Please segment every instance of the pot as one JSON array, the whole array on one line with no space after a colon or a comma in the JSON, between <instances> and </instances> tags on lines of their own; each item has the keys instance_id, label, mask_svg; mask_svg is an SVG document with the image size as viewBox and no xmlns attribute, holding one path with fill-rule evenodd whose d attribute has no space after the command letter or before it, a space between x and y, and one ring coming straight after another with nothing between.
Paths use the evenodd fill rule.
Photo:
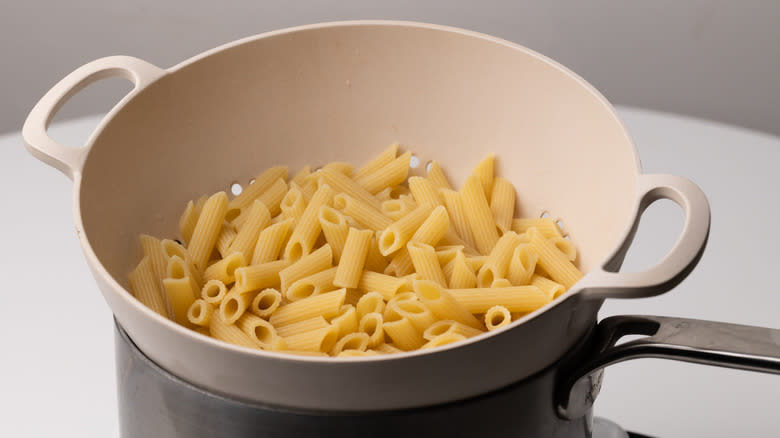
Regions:
<instances>
[{"instance_id":1,"label":"pot","mask_svg":"<svg viewBox=\"0 0 780 438\"><path fill-rule=\"evenodd\" d=\"M165 370L204 389L241 400L278 406L331 411L371 411L429 406L479 396L523 380L555 364L592 332L603 299L646 297L666 292L682 281L701 256L709 231L709 205L697 185L678 176L642 174L636 149L611 105L592 86L559 64L524 47L486 35L435 25L380 20L318 24L276 31L226 44L165 70L133 57L114 56L87 63L60 81L35 105L23 127L24 143L32 154L66 174L74 182L74 217L77 233L92 273L114 315L141 351ZM127 290L127 275L140 258L137 235L175 236L180 208L198 195L245 183L269 165L318 165L335 160L362 162L396 140L413 152L421 164L436 158L456 185L460 185L478 160L491 151L498 157L497 171L518 187L519 211L524 216L548 214L563 221L563 227L580 251L579 266L587 275L559 299L504 328L431 351L417 351L389 356L338 359L305 357L245 349L198 334L161 317L137 301ZM74 94L93 81L114 76L128 78L135 86L109 113L83 147L67 149L45 133L54 113ZM618 273L644 208L661 197L680 204L686 219L678 242L658 264L642 272ZM606 362L595 361L591 367L570 371L573 377L587 376ZM425 165L411 170L422 175Z\"/></svg>"}]
</instances>

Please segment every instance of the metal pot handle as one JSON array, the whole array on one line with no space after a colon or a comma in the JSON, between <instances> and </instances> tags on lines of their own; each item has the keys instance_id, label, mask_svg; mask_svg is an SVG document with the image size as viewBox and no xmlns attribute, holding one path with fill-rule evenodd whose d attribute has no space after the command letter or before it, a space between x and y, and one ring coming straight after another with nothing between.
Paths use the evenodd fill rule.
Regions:
<instances>
[{"instance_id":1,"label":"metal pot handle","mask_svg":"<svg viewBox=\"0 0 780 438\"><path fill-rule=\"evenodd\" d=\"M134 88L117 104L112 112L136 95L144 88L164 75L166 71L140 59L128 56L111 56L95 60L80 67L65 77L48 91L31 110L23 126L22 135L26 147L32 155L62 172L72 180L76 173L80 173L88 150L84 147L75 148L62 145L51 138L47 133L48 126L56 113L72 96L93 82L110 77L122 77L134 83Z\"/></svg>"},{"instance_id":2,"label":"metal pot handle","mask_svg":"<svg viewBox=\"0 0 780 438\"><path fill-rule=\"evenodd\" d=\"M627 315L606 318L599 323L584 354L569 360L577 366L564 370L558 380L555 397L559 415L569 419L578 418L591 407L599 391L604 367L635 358L661 358L769 373L780 374L780 330L710 321L672 317ZM647 335L641 338L615 345L625 335Z\"/></svg>"},{"instance_id":3,"label":"metal pot handle","mask_svg":"<svg viewBox=\"0 0 780 438\"><path fill-rule=\"evenodd\" d=\"M615 248L604 264L593 269L580 282L582 298L591 299L618 298L641 298L661 294L668 291L685 279L700 259L709 236L710 228L710 207L706 196L697 185L685 178L673 175L639 175L636 211L631 229L622 243ZM669 199L675 202L683 209L685 220L682 231L674 246L664 258L652 267L640 272L617 272L632 242L643 213L651 204L660 199Z\"/></svg>"}]
</instances>

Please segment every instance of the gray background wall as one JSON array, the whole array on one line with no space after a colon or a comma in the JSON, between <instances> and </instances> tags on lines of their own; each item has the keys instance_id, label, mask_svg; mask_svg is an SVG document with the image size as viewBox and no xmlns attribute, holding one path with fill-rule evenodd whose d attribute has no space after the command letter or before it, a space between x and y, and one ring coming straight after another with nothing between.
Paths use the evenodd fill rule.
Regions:
<instances>
[{"instance_id":1,"label":"gray background wall","mask_svg":"<svg viewBox=\"0 0 780 438\"><path fill-rule=\"evenodd\" d=\"M773 0L699 0L607 1L433 0L255 1L157 0L0 0L0 132L20 129L23 119L36 100L53 84L76 67L95 58L115 54L135 55L165 68L211 47L245 36L279 28L322 21L367 18L403 19L453 25L496 35L540 51L575 70L607 95L614 102L704 117L780 134L780 25L780 2ZM66 105L57 119L105 111L129 88L129 84L115 78L88 88Z\"/></svg>"}]
</instances>

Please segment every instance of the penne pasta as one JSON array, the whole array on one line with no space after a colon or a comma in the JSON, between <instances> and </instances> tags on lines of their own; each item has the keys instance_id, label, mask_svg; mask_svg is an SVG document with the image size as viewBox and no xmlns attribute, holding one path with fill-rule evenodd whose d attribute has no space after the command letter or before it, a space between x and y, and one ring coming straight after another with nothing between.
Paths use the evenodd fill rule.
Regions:
<instances>
[{"instance_id":1,"label":"penne pasta","mask_svg":"<svg viewBox=\"0 0 780 438\"><path fill-rule=\"evenodd\" d=\"M264 319L250 313L241 316L234 324L249 337L256 344L261 348L265 350L276 351L286 349L286 343L282 337L278 335L274 327Z\"/></svg>"},{"instance_id":2,"label":"penne pasta","mask_svg":"<svg viewBox=\"0 0 780 438\"><path fill-rule=\"evenodd\" d=\"M463 336L467 338L475 336L484 333L483 331L458 322L453 320L439 320L428 327L423 333L423 338L427 340L431 340L446 333L451 333Z\"/></svg>"},{"instance_id":3,"label":"penne pasta","mask_svg":"<svg viewBox=\"0 0 780 438\"><path fill-rule=\"evenodd\" d=\"M385 229L394 222L380 211L344 193L341 193L334 196L333 201L333 207L340 211L345 215L351 217L361 225L374 231Z\"/></svg>"},{"instance_id":4,"label":"penne pasta","mask_svg":"<svg viewBox=\"0 0 780 438\"><path fill-rule=\"evenodd\" d=\"M349 163L345 162L331 162L324 166L323 165L323 169L332 169L343 174L347 176L351 176L353 172L353 165Z\"/></svg>"},{"instance_id":5,"label":"penne pasta","mask_svg":"<svg viewBox=\"0 0 780 438\"><path fill-rule=\"evenodd\" d=\"M468 264L465 255L460 251L452 262L453 266L451 275L449 278L449 286L454 289L469 288L473 288L477 286L477 277L474 272Z\"/></svg>"},{"instance_id":6,"label":"penne pasta","mask_svg":"<svg viewBox=\"0 0 780 438\"><path fill-rule=\"evenodd\" d=\"M479 287L490 287L495 278L504 278L506 276L514 249L520 244L520 240L517 234L511 231L509 231L500 237L493 249L489 254L479 272L477 276Z\"/></svg>"},{"instance_id":7,"label":"penne pasta","mask_svg":"<svg viewBox=\"0 0 780 438\"><path fill-rule=\"evenodd\" d=\"M383 318L381 312L371 312L363 315L360 319L358 331L368 335L368 348L375 348L383 344L384 344L384 339Z\"/></svg>"},{"instance_id":8,"label":"penne pasta","mask_svg":"<svg viewBox=\"0 0 780 438\"><path fill-rule=\"evenodd\" d=\"M381 233L378 243L382 255L387 256L403 248L412 237L416 231L432 212L433 206L425 204L418 207L408 214L392 224Z\"/></svg>"},{"instance_id":9,"label":"penne pasta","mask_svg":"<svg viewBox=\"0 0 780 438\"><path fill-rule=\"evenodd\" d=\"M358 329L358 318L355 306L349 304L345 304L339 309L339 313L330 320L330 324L338 328L338 336L340 338L348 334L356 332Z\"/></svg>"},{"instance_id":10,"label":"penne pasta","mask_svg":"<svg viewBox=\"0 0 780 438\"><path fill-rule=\"evenodd\" d=\"M370 246L366 256L365 269L376 272L384 272L389 263L381 253L378 246L378 239L377 234L371 238L370 242Z\"/></svg>"},{"instance_id":11,"label":"penne pasta","mask_svg":"<svg viewBox=\"0 0 780 438\"><path fill-rule=\"evenodd\" d=\"M284 257L292 262L298 261L302 257L310 254L317 239L321 232L321 227L318 218L319 213L322 206L330 204L334 193L330 186L324 184L317 189L307 206L301 218L296 225L287 244Z\"/></svg>"},{"instance_id":12,"label":"penne pasta","mask_svg":"<svg viewBox=\"0 0 780 438\"><path fill-rule=\"evenodd\" d=\"M230 254L230 246L236 238L237 234L234 225L229 222L224 221L220 232L218 236L216 241L215 246L217 250L223 258Z\"/></svg>"},{"instance_id":13,"label":"penne pasta","mask_svg":"<svg viewBox=\"0 0 780 438\"><path fill-rule=\"evenodd\" d=\"M562 284L567 290L582 278L582 274L568 258L565 254L560 251L556 246L545 238L536 228L532 227L527 232L531 239L529 244L529 249L538 254L538 259L537 264L547 272L552 280Z\"/></svg>"},{"instance_id":14,"label":"penne pasta","mask_svg":"<svg viewBox=\"0 0 780 438\"><path fill-rule=\"evenodd\" d=\"M443 171L439 165L437 161L431 161L428 166L427 171L427 177L437 188L448 189L452 188L447 179Z\"/></svg>"},{"instance_id":15,"label":"penne pasta","mask_svg":"<svg viewBox=\"0 0 780 438\"><path fill-rule=\"evenodd\" d=\"M408 182L409 188L415 201L416 201L418 205L429 204L435 207L438 206L443 205L443 202L436 186L429 180L425 178L417 176L409 177Z\"/></svg>"},{"instance_id":16,"label":"penne pasta","mask_svg":"<svg viewBox=\"0 0 780 438\"><path fill-rule=\"evenodd\" d=\"M166 276L166 272L169 259L164 249L160 240L154 237L147 235L140 235L140 242L144 256L149 259L150 266L154 275L158 281L162 279Z\"/></svg>"},{"instance_id":17,"label":"penne pasta","mask_svg":"<svg viewBox=\"0 0 780 438\"><path fill-rule=\"evenodd\" d=\"M537 229L544 237L548 238L563 237L559 227L551 218L546 217L544 218L514 218L512 221L512 230L519 234L525 233L527 231L532 227Z\"/></svg>"},{"instance_id":18,"label":"penne pasta","mask_svg":"<svg viewBox=\"0 0 780 438\"><path fill-rule=\"evenodd\" d=\"M358 332L352 332L341 337L330 351L330 355L337 356L344 351L357 351L364 352L368 347L369 341L369 337L366 333Z\"/></svg>"},{"instance_id":19,"label":"penne pasta","mask_svg":"<svg viewBox=\"0 0 780 438\"><path fill-rule=\"evenodd\" d=\"M213 264L206 268L204 272L203 277L207 282L213 280L218 280L226 285L232 284L235 280L235 270L242 267L246 266L244 255L240 252L235 252Z\"/></svg>"},{"instance_id":20,"label":"penne pasta","mask_svg":"<svg viewBox=\"0 0 780 438\"><path fill-rule=\"evenodd\" d=\"M204 327L208 327L213 313L214 313L215 307L202 299L196 299L188 310L187 317L189 322L195 326Z\"/></svg>"},{"instance_id":21,"label":"penne pasta","mask_svg":"<svg viewBox=\"0 0 780 438\"><path fill-rule=\"evenodd\" d=\"M307 298L281 306L270 316L269 321L275 326L289 324L311 318L320 315L326 318L337 316L346 296L346 289L339 290L325 293Z\"/></svg>"},{"instance_id":22,"label":"penne pasta","mask_svg":"<svg viewBox=\"0 0 780 438\"><path fill-rule=\"evenodd\" d=\"M432 246L423 244L412 241L406 244L416 273L420 274L421 278L425 280L431 280L443 287L447 287L447 282L435 252Z\"/></svg>"},{"instance_id":23,"label":"penne pasta","mask_svg":"<svg viewBox=\"0 0 780 438\"><path fill-rule=\"evenodd\" d=\"M497 242L499 237L495 223L484 193L482 187L480 180L477 176L469 176L460 192L464 203L469 206L465 210L465 215L468 223L472 231L477 250L482 254L489 254Z\"/></svg>"},{"instance_id":24,"label":"penne pasta","mask_svg":"<svg viewBox=\"0 0 780 438\"><path fill-rule=\"evenodd\" d=\"M376 172L393 161L396 157L398 149L398 144L393 144L385 149L373 159L358 169L353 172L353 177L356 179L362 178L368 175Z\"/></svg>"},{"instance_id":25,"label":"penne pasta","mask_svg":"<svg viewBox=\"0 0 780 438\"><path fill-rule=\"evenodd\" d=\"M490 199L494 180L494 165L495 157L491 154L482 160L473 170L473 175L479 178L480 185L482 186L484 194L487 199Z\"/></svg>"},{"instance_id":26,"label":"penne pasta","mask_svg":"<svg viewBox=\"0 0 780 438\"><path fill-rule=\"evenodd\" d=\"M277 259L290 234L293 223L293 219L287 219L271 225L260 232L252 255L251 264L254 265L261 264L273 261Z\"/></svg>"},{"instance_id":27,"label":"penne pasta","mask_svg":"<svg viewBox=\"0 0 780 438\"><path fill-rule=\"evenodd\" d=\"M133 271L129 275L129 283L135 297L137 299L146 306L163 317L169 318L166 301L162 293L160 286L160 279L154 274L149 257L145 256Z\"/></svg>"},{"instance_id":28,"label":"penne pasta","mask_svg":"<svg viewBox=\"0 0 780 438\"><path fill-rule=\"evenodd\" d=\"M311 168L309 165L305 165L297 172L291 180L291 182L301 186L305 183L306 178L311 174Z\"/></svg>"},{"instance_id":29,"label":"penne pasta","mask_svg":"<svg viewBox=\"0 0 780 438\"><path fill-rule=\"evenodd\" d=\"M430 214L422 223L412 236L411 241L417 242L431 246L435 246L447 233L450 227L450 221L446 209L442 206L438 206L432 210Z\"/></svg>"},{"instance_id":30,"label":"penne pasta","mask_svg":"<svg viewBox=\"0 0 780 438\"><path fill-rule=\"evenodd\" d=\"M401 353L404 351L397 348L390 344L385 343L381 343L383 344L380 344L375 347L375 351L379 352L381 354L392 354Z\"/></svg>"},{"instance_id":31,"label":"penne pasta","mask_svg":"<svg viewBox=\"0 0 780 438\"><path fill-rule=\"evenodd\" d=\"M494 180L490 201L490 207L495 222L500 231L504 233L512 229L512 219L514 215L516 196L515 189L511 182L503 178L497 177Z\"/></svg>"},{"instance_id":32,"label":"penne pasta","mask_svg":"<svg viewBox=\"0 0 780 438\"><path fill-rule=\"evenodd\" d=\"M506 308L511 312L528 312L533 311L545 305L550 302L550 298L536 286L511 286L513 287L491 288L461 289L451 289L447 292L465 309L471 313L484 313L493 306L500 305Z\"/></svg>"},{"instance_id":33,"label":"penne pasta","mask_svg":"<svg viewBox=\"0 0 780 438\"><path fill-rule=\"evenodd\" d=\"M358 287L362 290L369 292L376 292L380 294L385 301L389 300L398 293L409 290L407 282L403 279L371 271L364 271L359 282Z\"/></svg>"},{"instance_id":34,"label":"penne pasta","mask_svg":"<svg viewBox=\"0 0 780 438\"><path fill-rule=\"evenodd\" d=\"M254 201L246 213L246 219L239 229L229 248L228 253L238 252L242 254L245 260L251 260L260 233L269 223L271 219L271 214L266 206L260 199Z\"/></svg>"},{"instance_id":35,"label":"penne pasta","mask_svg":"<svg viewBox=\"0 0 780 438\"><path fill-rule=\"evenodd\" d=\"M526 244L521 244L516 247L511 257L507 277L512 284L517 286L530 284L538 259L538 255L530 250L529 246Z\"/></svg>"},{"instance_id":36,"label":"penne pasta","mask_svg":"<svg viewBox=\"0 0 780 438\"><path fill-rule=\"evenodd\" d=\"M382 202L381 211L387 217L395 221L399 220L417 207L417 203L410 197L405 195L398 199L392 199Z\"/></svg>"},{"instance_id":37,"label":"penne pasta","mask_svg":"<svg viewBox=\"0 0 780 438\"><path fill-rule=\"evenodd\" d=\"M185 209L180 217L178 226L180 235L184 243L189 243L197 223L199 213L195 209L195 204L190 200L186 205Z\"/></svg>"},{"instance_id":38,"label":"penne pasta","mask_svg":"<svg viewBox=\"0 0 780 438\"><path fill-rule=\"evenodd\" d=\"M364 294L358 301L356 305L357 318L360 319L367 314L372 313L383 313L385 308L385 304L383 296L378 292L372 291Z\"/></svg>"},{"instance_id":39,"label":"penne pasta","mask_svg":"<svg viewBox=\"0 0 780 438\"><path fill-rule=\"evenodd\" d=\"M277 290L272 288L267 288L259 292L253 299L248 309L250 312L259 317L267 319L280 305L282 301L281 293Z\"/></svg>"},{"instance_id":40,"label":"penne pasta","mask_svg":"<svg viewBox=\"0 0 780 438\"><path fill-rule=\"evenodd\" d=\"M401 301L397 301L389 305L393 307L391 315L399 315L400 317L408 319L410 323L414 326L417 331L421 334L431 325L436 321L436 319L431 311L424 304L419 301L413 300L403 300Z\"/></svg>"},{"instance_id":41,"label":"penne pasta","mask_svg":"<svg viewBox=\"0 0 780 438\"><path fill-rule=\"evenodd\" d=\"M227 289L224 283L218 280L208 280L201 290L201 298L206 302L211 305L218 306L224 298L227 293Z\"/></svg>"},{"instance_id":42,"label":"penne pasta","mask_svg":"<svg viewBox=\"0 0 780 438\"><path fill-rule=\"evenodd\" d=\"M577 252L576 248L572 242L568 239L561 237L552 237L547 240L551 243L568 258L568 260L573 262L576 260Z\"/></svg>"},{"instance_id":43,"label":"penne pasta","mask_svg":"<svg viewBox=\"0 0 780 438\"><path fill-rule=\"evenodd\" d=\"M476 248L476 242L465 212L466 208L464 204L463 198L460 193L447 189L442 189L440 191L452 225L458 235L469 247Z\"/></svg>"},{"instance_id":44,"label":"penne pasta","mask_svg":"<svg viewBox=\"0 0 780 438\"><path fill-rule=\"evenodd\" d=\"M291 285L284 294L289 301L295 301L337 289L334 283L334 281L338 267L332 267L297 280Z\"/></svg>"},{"instance_id":45,"label":"penne pasta","mask_svg":"<svg viewBox=\"0 0 780 438\"><path fill-rule=\"evenodd\" d=\"M414 268L410 254L406 248L402 248L401 250L397 251L383 272L388 275L392 274L396 276L403 276L408 275L414 272Z\"/></svg>"},{"instance_id":46,"label":"penne pasta","mask_svg":"<svg viewBox=\"0 0 780 438\"><path fill-rule=\"evenodd\" d=\"M386 165L374 171L354 179L359 185L371 194L375 194L387 187L392 187L400 184L407 178L410 166L411 152L406 152Z\"/></svg>"},{"instance_id":47,"label":"penne pasta","mask_svg":"<svg viewBox=\"0 0 780 438\"><path fill-rule=\"evenodd\" d=\"M542 276L538 275L533 275L530 281L530 285L538 287L543 293L545 293L550 300L557 298L561 295L566 292L566 288L561 284Z\"/></svg>"},{"instance_id":48,"label":"penne pasta","mask_svg":"<svg viewBox=\"0 0 780 438\"><path fill-rule=\"evenodd\" d=\"M279 275L281 287L281 291L285 294L289 286L300 279L311 275L329 268L332 266L332 252L330 246L326 244L315 251L299 259L285 268L279 271Z\"/></svg>"},{"instance_id":49,"label":"penne pasta","mask_svg":"<svg viewBox=\"0 0 780 438\"><path fill-rule=\"evenodd\" d=\"M320 315L318 316L301 321L285 325L279 325L275 326L277 333L284 338L297 334L328 327L331 325Z\"/></svg>"},{"instance_id":50,"label":"penne pasta","mask_svg":"<svg viewBox=\"0 0 780 438\"><path fill-rule=\"evenodd\" d=\"M394 346L406 351L417 349L421 347L424 343L422 336L410 321L406 318L402 317L384 321L382 327L385 333L393 342Z\"/></svg>"},{"instance_id":51,"label":"penne pasta","mask_svg":"<svg viewBox=\"0 0 780 438\"><path fill-rule=\"evenodd\" d=\"M336 192L344 193L365 203L378 211L381 209L381 204L374 196L357 182L341 173L331 169L324 169L319 172L322 178L322 183L329 185Z\"/></svg>"},{"instance_id":52,"label":"penne pasta","mask_svg":"<svg viewBox=\"0 0 780 438\"><path fill-rule=\"evenodd\" d=\"M219 340L232 344L252 349L260 349L260 346L256 343L239 328L235 325L226 323L222 318L219 312L214 312L210 320L209 329L211 336Z\"/></svg>"},{"instance_id":53,"label":"penne pasta","mask_svg":"<svg viewBox=\"0 0 780 438\"><path fill-rule=\"evenodd\" d=\"M446 333L436 337L424 344L420 349L428 349L437 347L461 341L467 338L459 334L451 333Z\"/></svg>"},{"instance_id":54,"label":"penne pasta","mask_svg":"<svg viewBox=\"0 0 780 438\"><path fill-rule=\"evenodd\" d=\"M306 204L304 197L300 189L296 186L292 186L285 195L280 204L281 213L284 218L292 220L294 225L301 218L305 210Z\"/></svg>"},{"instance_id":55,"label":"penne pasta","mask_svg":"<svg viewBox=\"0 0 780 438\"><path fill-rule=\"evenodd\" d=\"M168 261L167 278L163 279L163 286L166 293L167 299L171 306L173 319L178 323L185 326L190 326L187 317L187 312L192 304L197 298L197 293L198 289L197 285L189 274L189 271L185 261L175 255Z\"/></svg>"},{"instance_id":56,"label":"penne pasta","mask_svg":"<svg viewBox=\"0 0 780 438\"><path fill-rule=\"evenodd\" d=\"M189 253L196 268L202 271L206 267L209 257L213 250L226 213L228 204L227 195L223 192L219 192L208 198L204 205L193 233L191 241L188 248Z\"/></svg>"},{"instance_id":57,"label":"penne pasta","mask_svg":"<svg viewBox=\"0 0 780 438\"><path fill-rule=\"evenodd\" d=\"M322 206L318 214L318 219L320 223L326 242L331 246L333 254L333 259L337 264L340 260L342 251L343 251L349 229L346 219L342 213L332 207L326 206Z\"/></svg>"},{"instance_id":58,"label":"penne pasta","mask_svg":"<svg viewBox=\"0 0 780 438\"><path fill-rule=\"evenodd\" d=\"M300 333L283 338L289 350L319 352L329 352L338 340L338 328L334 326L327 327L313 330Z\"/></svg>"},{"instance_id":59,"label":"penne pasta","mask_svg":"<svg viewBox=\"0 0 780 438\"><path fill-rule=\"evenodd\" d=\"M374 233L370 230L360 230L350 227L341 260L337 269L333 284L339 287L352 288L357 288L364 268L367 254L371 244L371 240Z\"/></svg>"},{"instance_id":60,"label":"penne pasta","mask_svg":"<svg viewBox=\"0 0 780 438\"><path fill-rule=\"evenodd\" d=\"M246 291L268 288L278 288L280 285L280 271L291 265L285 260L278 260L261 264L238 268L234 271L235 279L235 288Z\"/></svg>"},{"instance_id":61,"label":"penne pasta","mask_svg":"<svg viewBox=\"0 0 780 438\"><path fill-rule=\"evenodd\" d=\"M509 325L512 321L511 314L507 308L499 305L489 308L485 313L485 324L489 332L490 331Z\"/></svg>"},{"instance_id":62,"label":"penne pasta","mask_svg":"<svg viewBox=\"0 0 780 438\"><path fill-rule=\"evenodd\" d=\"M243 290L233 287L226 295L220 304L218 311L225 322L229 324L233 324L244 314L258 294L258 291L254 290Z\"/></svg>"},{"instance_id":63,"label":"penne pasta","mask_svg":"<svg viewBox=\"0 0 780 438\"><path fill-rule=\"evenodd\" d=\"M423 280L416 280L413 284L415 292L419 298L433 313L438 319L454 320L474 328L482 330L482 324L474 317L470 311L451 295L452 290L448 291L444 289L434 282Z\"/></svg>"}]
</instances>

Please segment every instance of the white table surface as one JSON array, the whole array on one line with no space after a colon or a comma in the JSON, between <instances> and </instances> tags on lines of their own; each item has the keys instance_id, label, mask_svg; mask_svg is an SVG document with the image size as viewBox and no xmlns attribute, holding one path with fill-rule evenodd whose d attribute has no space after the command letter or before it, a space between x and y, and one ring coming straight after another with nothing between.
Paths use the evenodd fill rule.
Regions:
<instances>
[{"instance_id":1,"label":"white table surface","mask_svg":"<svg viewBox=\"0 0 780 438\"><path fill-rule=\"evenodd\" d=\"M0 204L4 215L0 232L0 267L3 311L0 320L0 435L12 437L36 436L110 437L118 435L111 313L92 280L72 226L71 184L63 175L32 158L24 149L19 132L0 137ZM708 248L696 270L676 290L655 298L607 302L600 317L626 313L680 316L780 328L780 236L775 228L780 216L780 138L694 119L627 108L618 109L637 143L645 173L673 173L693 179L708 195L712 209L712 230ZM613 366L607 369L604 386L596 404L596 414L610 419L631 430L659 437L763 437L780 436L780 376L768 375L654 359L641 359ZM636 270L657 261L674 242L682 223L682 214L671 202L660 202L648 209L623 270ZM97 116L57 124L50 129L52 136L66 144L81 145L98 121Z\"/></svg>"}]
</instances>

